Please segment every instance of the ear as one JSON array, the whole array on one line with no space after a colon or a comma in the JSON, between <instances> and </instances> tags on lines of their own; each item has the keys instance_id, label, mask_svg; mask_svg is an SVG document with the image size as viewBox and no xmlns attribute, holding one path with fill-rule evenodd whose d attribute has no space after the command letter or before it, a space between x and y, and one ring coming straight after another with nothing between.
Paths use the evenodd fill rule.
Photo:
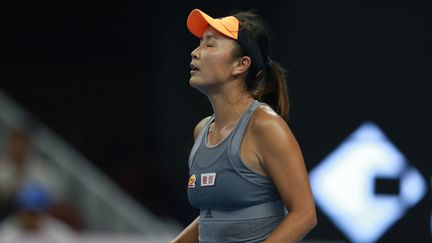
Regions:
<instances>
[{"instance_id":1,"label":"ear","mask_svg":"<svg viewBox=\"0 0 432 243\"><path fill-rule=\"evenodd\" d=\"M252 62L251 58L248 56L243 56L234 61L234 67L232 73L233 77L234 76L240 75L246 73L250 66L251 66Z\"/></svg>"}]
</instances>

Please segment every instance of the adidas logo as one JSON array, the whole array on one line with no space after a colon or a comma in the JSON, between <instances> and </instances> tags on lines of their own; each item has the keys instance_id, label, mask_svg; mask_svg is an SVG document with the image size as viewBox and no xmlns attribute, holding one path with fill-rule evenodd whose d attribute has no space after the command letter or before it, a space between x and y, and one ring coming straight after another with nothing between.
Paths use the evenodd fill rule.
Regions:
<instances>
[{"instance_id":1,"label":"adidas logo","mask_svg":"<svg viewBox=\"0 0 432 243\"><path fill-rule=\"evenodd\" d=\"M204 217L207 218L213 218L213 217L212 213L210 209L208 209L205 214Z\"/></svg>"}]
</instances>

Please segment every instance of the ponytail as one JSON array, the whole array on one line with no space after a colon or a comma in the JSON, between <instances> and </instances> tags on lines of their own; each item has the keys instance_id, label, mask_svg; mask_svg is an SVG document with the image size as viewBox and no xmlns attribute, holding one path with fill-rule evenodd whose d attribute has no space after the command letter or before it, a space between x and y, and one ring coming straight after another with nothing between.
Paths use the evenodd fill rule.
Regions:
<instances>
[{"instance_id":1,"label":"ponytail","mask_svg":"<svg viewBox=\"0 0 432 243\"><path fill-rule=\"evenodd\" d=\"M248 73L248 75L246 83L254 98L258 100L266 103L279 114L282 118L287 119L288 117L289 109L288 90L286 82L286 72L284 68L279 64L272 60L271 59L265 69L258 73L257 75L253 75L254 72Z\"/></svg>"},{"instance_id":2,"label":"ponytail","mask_svg":"<svg viewBox=\"0 0 432 243\"><path fill-rule=\"evenodd\" d=\"M258 15L251 11L242 11L234 14L234 16L239 20L241 31L245 31L247 35L255 44L259 50L260 55L251 55L255 58L262 58L265 64L263 69L261 65L252 65L248 71L245 82L248 90L252 94L253 98L266 103L282 117L287 120L289 111L289 103L287 86L286 81L286 74L284 68L279 64L273 61L269 58L270 52L270 39L264 23ZM239 43L238 47L233 54L234 57L240 57L246 55L251 56L250 53L246 53L245 49Z\"/></svg>"}]
</instances>

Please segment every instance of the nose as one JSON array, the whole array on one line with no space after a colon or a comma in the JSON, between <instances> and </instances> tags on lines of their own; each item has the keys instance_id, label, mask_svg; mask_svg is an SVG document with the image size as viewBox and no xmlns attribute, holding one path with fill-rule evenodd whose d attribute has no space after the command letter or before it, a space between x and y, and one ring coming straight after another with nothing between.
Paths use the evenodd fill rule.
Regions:
<instances>
[{"instance_id":1,"label":"nose","mask_svg":"<svg viewBox=\"0 0 432 243\"><path fill-rule=\"evenodd\" d=\"M198 47L194 49L191 53L192 60L193 59L199 59L199 45Z\"/></svg>"}]
</instances>

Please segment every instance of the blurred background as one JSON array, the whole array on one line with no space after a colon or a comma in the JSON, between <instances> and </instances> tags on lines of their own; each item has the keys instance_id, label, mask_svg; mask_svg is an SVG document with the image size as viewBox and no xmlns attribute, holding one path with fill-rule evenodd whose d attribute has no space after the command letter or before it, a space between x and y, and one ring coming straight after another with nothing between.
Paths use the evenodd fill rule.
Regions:
<instances>
[{"instance_id":1,"label":"blurred background","mask_svg":"<svg viewBox=\"0 0 432 243\"><path fill-rule=\"evenodd\" d=\"M73 239L77 242L167 242L197 216L198 212L188 204L186 192L188 155L193 143L192 131L198 120L213 113L206 97L188 85L190 54L199 41L188 32L185 23L190 10L198 7L214 17L226 16L233 9L254 9L268 22L273 38L272 58L282 63L288 71L288 83L291 106L289 123L302 149L316 200L319 224L304 240L308 242L430 242L432 237L431 184L432 167L431 154L432 119L431 108L432 18L426 1L367 2L335 1L140 1L4 1L0 3L2 42L0 49L0 197L1 214L0 239L14 238L19 231L11 226L20 223L25 230L44 226L56 241ZM49 218L52 223L41 225L41 218Z\"/></svg>"}]
</instances>

